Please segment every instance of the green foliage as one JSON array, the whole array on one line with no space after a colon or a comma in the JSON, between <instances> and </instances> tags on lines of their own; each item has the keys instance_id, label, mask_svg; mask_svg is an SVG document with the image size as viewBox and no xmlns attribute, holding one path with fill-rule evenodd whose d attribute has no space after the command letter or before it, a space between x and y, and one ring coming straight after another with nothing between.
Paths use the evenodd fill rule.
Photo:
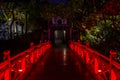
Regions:
<instances>
[{"instance_id":1,"label":"green foliage","mask_svg":"<svg viewBox=\"0 0 120 80\"><path fill-rule=\"evenodd\" d=\"M92 43L90 44L98 44L100 41L100 36L99 35L100 31L100 27L98 26L93 26L93 28L92 26L90 30L87 30L87 32L85 36L84 37L85 41L88 41Z\"/></svg>"}]
</instances>

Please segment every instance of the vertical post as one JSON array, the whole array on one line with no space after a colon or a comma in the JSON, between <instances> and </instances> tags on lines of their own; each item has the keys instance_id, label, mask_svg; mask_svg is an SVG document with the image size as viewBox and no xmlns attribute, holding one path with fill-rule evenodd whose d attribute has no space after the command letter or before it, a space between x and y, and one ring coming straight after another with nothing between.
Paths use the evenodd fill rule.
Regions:
<instances>
[{"instance_id":1,"label":"vertical post","mask_svg":"<svg viewBox=\"0 0 120 80\"><path fill-rule=\"evenodd\" d=\"M112 57L117 54L116 51L110 50L110 70L109 68L110 72L110 75L109 80L113 80L112 77L111 72L112 74L111 70L112 72Z\"/></svg>"},{"instance_id":2,"label":"vertical post","mask_svg":"<svg viewBox=\"0 0 120 80\"><path fill-rule=\"evenodd\" d=\"M34 44L32 41L30 44L31 51L30 55L30 59L31 63L34 63L34 52L33 54L34 50L33 52Z\"/></svg>"},{"instance_id":3,"label":"vertical post","mask_svg":"<svg viewBox=\"0 0 120 80\"><path fill-rule=\"evenodd\" d=\"M12 17L12 22L10 24L10 37L12 40L13 37L12 26L15 27L13 25L15 20L14 9L11 11Z\"/></svg>"},{"instance_id":4,"label":"vertical post","mask_svg":"<svg viewBox=\"0 0 120 80\"><path fill-rule=\"evenodd\" d=\"M89 54L86 50L85 52L86 56L86 64L89 64L90 56L89 58Z\"/></svg>"},{"instance_id":5,"label":"vertical post","mask_svg":"<svg viewBox=\"0 0 120 80\"><path fill-rule=\"evenodd\" d=\"M22 61L22 65L21 65L23 73L25 72L26 67L25 58L23 58Z\"/></svg>"},{"instance_id":6,"label":"vertical post","mask_svg":"<svg viewBox=\"0 0 120 80\"><path fill-rule=\"evenodd\" d=\"M30 60L33 65L34 62L34 55L32 51L31 55Z\"/></svg>"},{"instance_id":7,"label":"vertical post","mask_svg":"<svg viewBox=\"0 0 120 80\"><path fill-rule=\"evenodd\" d=\"M94 69L96 75L98 72L98 70L99 66L97 58L95 58L94 63Z\"/></svg>"},{"instance_id":8,"label":"vertical post","mask_svg":"<svg viewBox=\"0 0 120 80\"><path fill-rule=\"evenodd\" d=\"M112 55L110 54L110 69L109 70L110 71L110 77L109 77L109 80L111 80L111 68L112 68ZM110 52L111 53L111 52Z\"/></svg>"},{"instance_id":9,"label":"vertical post","mask_svg":"<svg viewBox=\"0 0 120 80\"><path fill-rule=\"evenodd\" d=\"M36 62L38 60L39 56L39 48L37 48L35 52L36 52Z\"/></svg>"},{"instance_id":10,"label":"vertical post","mask_svg":"<svg viewBox=\"0 0 120 80\"><path fill-rule=\"evenodd\" d=\"M86 44L87 47L90 47L90 42L87 41Z\"/></svg>"},{"instance_id":11,"label":"vertical post","mask_svg":"<svg viewBox=\"0 0 120 80\"><path fill-rule=\"evenodd\" d=\"M114 70L111 70L111 80L117 80L116 73L115 74Z\"/></svg>"},{"instance_id":12,"label":"vertical post","mask_svg":"<svg viewBox=\"0 0 120 80\"><path fill-rule=\"evenodd\" d=\"M9 73L10 73L10 70L8 68L5 72L4 76L4 80L11 80L11 77Z\"/></svg>"},{"instance_id":13,"label":"vertical post","mask_svg":"<svg viewBox=\"0 0 120 80\"><path fill-rule=\"evenodd\" d=\"M27 33L27 12L25 12L25 33Z\"/></svg>"},{"instance_id":14,"label":"vertical post","mask_svg":"<svg viewBox=\"0 0 120 80\"><path fill-rule=\"evenodd\" d=\"M17 28L16 21L14 21L13 24L14 25L13 28L14 26L13 30L14 36L13 34L14 39L17 33Z\"/></svg>"},{"instance_id":15,"label":"vertical post","mask_svg":"<svg viewBox=\"0 0 120 80\"><path fill-rule=\"evenodd\" d=\"M4 78L6 80L11 80L11 69L10 56L10 52L11 51L7 50L3 52L4 55L3 59L6 60L7 58L8 62L8 66L10 68L6 70Z\"/></svg>"}]
</instances>

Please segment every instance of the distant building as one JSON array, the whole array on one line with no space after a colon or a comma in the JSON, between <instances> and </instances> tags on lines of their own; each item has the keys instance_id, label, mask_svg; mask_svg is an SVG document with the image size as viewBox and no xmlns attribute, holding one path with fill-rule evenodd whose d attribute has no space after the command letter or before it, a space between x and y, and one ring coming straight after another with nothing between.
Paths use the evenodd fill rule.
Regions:
<instances>
[{"instance_id":1,"label":"distant building","mask_svg":"<svg viewBox=\"0 0 120 80\"><path fill-rule=\"evenodd\" d=\"M57 17L53 17L52 20L52 24L55 25L59 25L57 26L62 25L67 25L67 19L66 18L62 18L58 16Z\"/></svg>"}]
</instances>

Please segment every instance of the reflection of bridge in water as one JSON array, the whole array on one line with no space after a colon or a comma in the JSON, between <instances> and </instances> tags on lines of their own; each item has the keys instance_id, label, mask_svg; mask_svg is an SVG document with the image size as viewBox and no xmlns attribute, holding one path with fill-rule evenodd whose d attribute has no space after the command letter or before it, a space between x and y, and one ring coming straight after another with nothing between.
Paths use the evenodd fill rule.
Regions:
<instances>
[{"instance_id":1,"label":"reflection of bridge in water","mask_svg":"<svg viewBox=\"0 0 120 80\"><path fill-rule=\"evenodd\" d=\"M71 42L69 43L70 49L63 45L64 46L60 45L53 46L52 47L50 42L46 42L44 43L40 43L39 45L35 46L34 47L34 43L31 43L31 47L27 50L15 56L11 57L9 56L10 52L9 51L5 51L4 54L4 60L1 64L0 62L0 80L120 80L120 75L119 77L120 71L120 64L112 60L112 56L111 55L110 59L95 51L89 48L89 45L85 46L81 44L78 42ZM115 52L110 52L114 55Z\"/></svg>"}]
</instances>

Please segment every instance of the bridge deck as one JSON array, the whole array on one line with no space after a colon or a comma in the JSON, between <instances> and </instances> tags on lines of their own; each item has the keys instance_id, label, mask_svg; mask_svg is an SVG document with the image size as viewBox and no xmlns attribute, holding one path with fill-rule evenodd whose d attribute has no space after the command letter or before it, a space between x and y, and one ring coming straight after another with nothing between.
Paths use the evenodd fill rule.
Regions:
<instances>
[{"instance_id":1,"label":"bridge deck","mask_svg":"<svg viewBox=\"0 0 120 80\"><path fill-rule=\"evenodd\" d=\"M78 60L75 54L70 51L67 47L63 46L55 46L55 47L49 50L43 58L39 60L37 64L35 65L34 66L32 70L30 72L25 78L24 80L95 80L89 71L87 71L86 67Z\"/></svg>"}]
</instances>

